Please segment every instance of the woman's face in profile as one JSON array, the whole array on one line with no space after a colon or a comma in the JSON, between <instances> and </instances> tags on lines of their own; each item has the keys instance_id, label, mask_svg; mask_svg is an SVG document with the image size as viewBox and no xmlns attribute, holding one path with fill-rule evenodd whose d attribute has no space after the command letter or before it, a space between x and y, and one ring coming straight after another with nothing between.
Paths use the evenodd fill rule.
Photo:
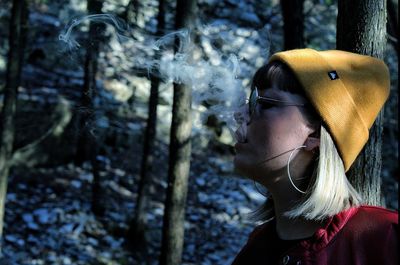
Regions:
<instances>
[{"instance_id":1,"label":"woman's face in profile","mask_svg":"<svg viewBox=\"0 0 400 265\"><path fill-rule=\"evenodd\" d=\"M287 163L290 153L293 149L303 145L308 136L313 131L307 126L307 122L298 106L290 106L280 103L269 103L258 101L251 117L247 117L249 123L243 128L237 132L239 141L235 146L236 152L234 163L236 171L245 176L264 184L271 182L277 181L274 176L282 175L282 170L286 170ZM306 103L306 99L302 96L281 90L277 88L259 89L259 96L261 96L295 104L302 104ZM246 111L245 115L249 115L249 111Z\"/></svg>"}]
</instances>

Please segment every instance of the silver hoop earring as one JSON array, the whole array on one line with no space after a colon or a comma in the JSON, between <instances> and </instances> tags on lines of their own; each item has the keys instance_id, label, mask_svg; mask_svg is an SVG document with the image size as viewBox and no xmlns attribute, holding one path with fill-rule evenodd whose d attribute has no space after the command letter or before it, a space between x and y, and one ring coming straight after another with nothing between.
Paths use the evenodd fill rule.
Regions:
<instances>
[{"instance_id":1,"label":"silver hoop earring","mask_svg":"<svg viewBox=\"0 0 400 265\"><path fill-rule=\"evenodd\" d=\"M287 164L287 171L288 177L292 186L299 192L305 194L306 192L299 189L294 183L291 177L290 170L290 163L293 153L297 150L301 148L305 148L307 146L303 145L301 146L300 146L292 150L289 156Z\"/></svg>"}]
</instances>

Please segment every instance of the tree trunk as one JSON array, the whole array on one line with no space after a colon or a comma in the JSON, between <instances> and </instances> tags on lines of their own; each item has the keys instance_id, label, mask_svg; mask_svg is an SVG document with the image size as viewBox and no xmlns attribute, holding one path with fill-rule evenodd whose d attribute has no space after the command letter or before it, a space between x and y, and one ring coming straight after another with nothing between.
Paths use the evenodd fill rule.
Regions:
<instances>
[{"instance_id":1,"label":"tree trunk","mask_svg":"<svg viewBox=\"0 0 400 265\"><path fill-rule=\"evenodd\" d=\"M350 1L344 0L338 0L338 7L337 30L337 49L376 57L382 59L383 57L386 45L386 0L354 0ZM371 205L381 205L384 203L381 198L381 177L380 179L382 161L381 156L382 139L381 138L383 131L382 120L382 113L381 111L370 131L370 136L368 142L348 172L348 176L351 183L361 195L365 203Z\"/></svg>"},{"instance_id":2,"label":"tree trunk","mask_svg":"<svg viewBox=\"0 0 400 265\"><path fill-rule=\"evenodd\" d=\"M151 180L154 157L153 155L154 151L154 144L156 133L157 109L159 93L159 89L160 79L155 75L151 75L151 87L149 99L147 124L144 141L142 161L141 164L141 172L135 211L135 219L131 222L129 230L128 240L132 242L134 248L142 247L141 250L145 249L146 244L145 235L147 220L146 215L148 206L150 199L149 189L151 184ZM157 36L161 36L165 26L165 15L164 0L159 0L159 6L157 32ZM160 57L158 52L155 57L157 61Z\"/></svg>"},{"instance_id":3,"label":"tree trunk","mask_svg":"<svg viewBox=\"0 0 400 265\"><path fill-rule=\"evenodd\" d=\"M395 2L394 0L388 0L387 3L387 10L388 18L387 23L388 39L395 49L397 54L398 59L399 57L399 44L398 46L399 38L398 15L398 1Z\"/></svg>"},{"instance_id":4,"label":"tree trunk","mask_svg":"<svg viewBox=\"0 0 400 265\"><path fill-rule=\"evenodd\" d=\"M9 48L6 78L6 84L4 90L4 98L2 112L0 118L1 123L0 144L0 239L2 239L4 222L4 218L5 204L10 166L10 159L12 155L15 131L15 117L17 98L17 90L21 80L21 73L23 61L28 22L28 4L26 0L14 0L13 2L11 18L9 29ZM2 244L0 244L0 254L2 249Z\"/></svg>"},{"instance_id":5,"label":"tree trunk","mask_svg":"<svg viewBox=\"0 0 400 265\"><path fill-rule=\"evenodd\" d=\"M282 14L284 22L284 49L287 50L299 48L304 48L304 18L303 9L304 0L281 0L280 2Z\"/></svg>"},{"instance_id":6,"label":"tree trunk","mask_svg":"<svg viewBox=\"0 0 400 265\"><path fill-rule=\"evenodd\" d=\"M184 233L184 223L185 207L187 194L190 163L191 146L190 137L192 124L191 121L191 87L181 84L174 84L174 89L171 131L170 138L169 163L168 182L167 194L164 214L163 227L162 246L160 260L160 265L176 265L181 264L181 259L183 247ZM194 29L195 21L197 6L196 0L177 0L175 27L176 29L185 28Z\"/></svg>"},{"instance_id":7,"label":"tree trunk","mask_svg":"<svg viewBox=\"0 0 400 265\"><path fill-rule=\"evenodd\" d=\"M104 26L105 25L91 22L89 28L89 37L88 41L84 68L85 70L81 102L82 106L85 111L81 113L80 117L81 131L80 137L78 141L77 156L78 165L89 158L92 166L93 181L92 186L92 196L91 207L93 212L97 215L102 215L104 210L103 204L101 203L100 196L100 183L99 166L96 158L98 151L98 144L94 136L91 132L95 115L93 104L93 99L97 90L96 85L97 61L99 50L99 43L104 30ZM87 9L89 14L101 13L103 2L102 0L88 0L87 5Z\"/></svg>"}]
</instances>

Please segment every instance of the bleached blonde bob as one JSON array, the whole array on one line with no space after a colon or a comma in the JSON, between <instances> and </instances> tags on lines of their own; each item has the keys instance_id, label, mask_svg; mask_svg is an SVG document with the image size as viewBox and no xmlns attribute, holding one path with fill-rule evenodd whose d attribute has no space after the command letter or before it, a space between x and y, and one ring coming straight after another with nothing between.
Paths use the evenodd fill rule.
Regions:
<instances>
[{"instance_id":1,"label":"bleached blonde bob","mask_svg":"<svg viewBox=\"0 0 400 265\"><path fill-rule=\"evenodd\" d=\"M360 196L349 182L345 173L345 169L342 160L339 155L334 143L330 135L322 125L320 130L320 141L319 156L315 165L314 173L304 199L298 206L286 213L287 216L294 218L299 217L303 217L310 220L323 220L353 206L358 206L361 202Z\"/></svg>"},{"instance_id":2,"label":"bleached blonde bob","mask_svg":"<svg viewBox=\"0 0 400 265\"><path fill-rule=\"evenodd\" d=\"M319 151L316 155L314 161L306 173L309 177L306 179L307 183L303 183L308 187L301 200L289 211L285 213L288 217L295 218L301 217L310 220L323 220L351 207L361 204L361 198L359 194L349 182L346 176L344 165L331 136L324 126L319 116L311 106L310 107L301 109L311 127L315 129L320 138L320 142ZM278 61L274 61L260 68L256 73L253 79L252 88L256 87L270 87L273 79L281 90L301 95L305 97L302 91L301 86L294 75L286 65ZM272 197L269 197L263 206L251 214L251 218L264 221L274 217L273 204Z\"/></svg>"}]
</instances>

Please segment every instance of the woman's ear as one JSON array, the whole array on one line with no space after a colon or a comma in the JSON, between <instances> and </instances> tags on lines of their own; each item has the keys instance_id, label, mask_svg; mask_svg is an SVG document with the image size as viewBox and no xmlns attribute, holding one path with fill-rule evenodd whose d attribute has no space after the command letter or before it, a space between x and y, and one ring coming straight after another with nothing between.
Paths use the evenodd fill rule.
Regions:
<instances>
[{"instance_id":1,"label":"woman's ear","mask_svg":"<svg viewBox=\"0 0 400 265\"><path fill-rule=\"evenodd\" d=\"M315 151L320 145L320 139L316 137L308 136L304 144L306 146L305 149L305 150L310 151Z\"/></svg>"}]
</instances>

